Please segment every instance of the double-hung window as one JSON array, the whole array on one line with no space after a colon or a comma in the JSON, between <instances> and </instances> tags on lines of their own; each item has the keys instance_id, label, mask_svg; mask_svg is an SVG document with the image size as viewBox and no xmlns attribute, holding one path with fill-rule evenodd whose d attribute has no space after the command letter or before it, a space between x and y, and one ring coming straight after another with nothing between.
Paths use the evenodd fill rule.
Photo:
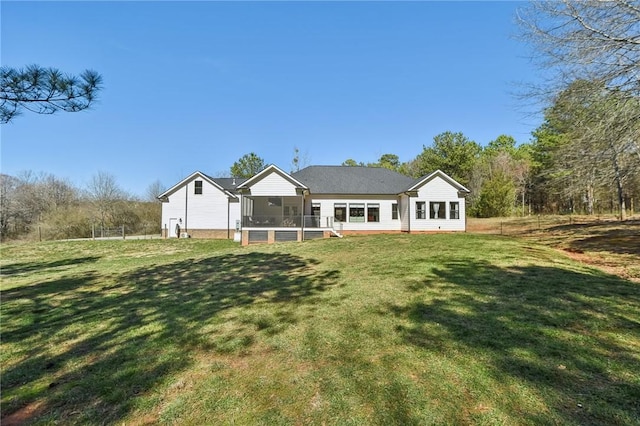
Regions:
<instances>
[{"instance_id":1,"label":"double-hung window","mask_svg":"<svg viewBox=\"0 0 640 426\"><path fill-rule=\"evenodd\" d=\"M367 221L370 222L380 222L380 205L376 203L375 204L371 203L372 204L367 204Z\"/></svg>"},{"instance_id":2,"label":"double-hung window","mask_svg":"<svg viewBox=\"0 0 640 426\"><path fill-rule=\"evenodd\" d=\"M337 203L335 204L334 205L334 214L335 220L341 222L345 222L347 217L347 207L346 203Z\"/></svg>"},{"instance_id":3,"label":"double-hung window","mask_svg":"<svg viewBox=\"0 0 640 426\"><path fill-rule=\"evenodd\" d=\"M391 207L391 210L392 220L397 220L399 216L398 213L398 203L393 203Z\"/></svg>"},{"instance_id":4,"label":"double-hung window","mask_svg":"<svg viewBox=\"0 0 640 426\"><path fill-rule=\"evenodd\" d=\"M444 202L430 202L430 218L433 219L446 219L446 203Z\"/></svg>"},{"instance_id":5,"label":"double-hung window","mask_svg":"<svg viewBox=\"0 0 640 426\"><path fill-rule=\"evenodd\" d=\"M203 181L201 180L197 180L195 181L194 182L194 194L201 195L203 192Z\"/></svg>"},{"instance_id":6,"label":"double-hung window","mask_svg":"<svg viewBox=\"0 0 640 426\"><path fill-rule=\"evenodd\" d=\"M365 204L358 204L350 203L349 206L349 222L365 222Z\"/></svg>"},{"instance_id":7,"label":"double-hung window","mask_svg":"<svg viewBox=\"0 0 640 426\"><path fill-rule=\"evenodd\" d=\"M419 202L416 202L416 219L426 219L426 202L421 201L417 201Z\"/></svg>"},{"instance_id":8,"label":"double-hung window","mask_svg":"<svg viewBox=\"0 0 640 426\"><path fill-rule=\"evenodd\" d=\"M450 202L450 213L449 218L452 219L459 219L460 217L459 206L459 202Z\"/></svg>"}]
</instances>

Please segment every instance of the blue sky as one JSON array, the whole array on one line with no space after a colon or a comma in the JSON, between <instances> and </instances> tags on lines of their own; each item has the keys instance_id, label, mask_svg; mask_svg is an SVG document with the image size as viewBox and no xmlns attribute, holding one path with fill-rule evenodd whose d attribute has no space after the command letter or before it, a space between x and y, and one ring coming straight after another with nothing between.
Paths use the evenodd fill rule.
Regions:
<instances>
[{"instance_id":1,"label":"blue sky","mask_svg":"<svg viewBox=\"0 0 640 426\"><path fill-rule=\"evenodd\" d=\"M98 71L105 79L99 102L89 111L44 116L27 112L2 128L2 173L15 175L24 170L52 173L83 188L98 170L113 174L122 188L140 196L155 179L169 187L197 169L215 176L227 174L233 162L250 151L289 172L295 146L308 164L333 165L350 158L371 163L387 152L398 155L401 161L411 160L442 131L460 131L483 146L501 134L510 134L520 143L529 141L531 131L541 123L539 117L527 115L515 95L519 83L536 81L528 48L516 40L515 10L524 3L512 2L13 2L1 1L1 65L19 67L30 64L55 67L75 75L88 68Z\"/></svg>"}]
</instances>

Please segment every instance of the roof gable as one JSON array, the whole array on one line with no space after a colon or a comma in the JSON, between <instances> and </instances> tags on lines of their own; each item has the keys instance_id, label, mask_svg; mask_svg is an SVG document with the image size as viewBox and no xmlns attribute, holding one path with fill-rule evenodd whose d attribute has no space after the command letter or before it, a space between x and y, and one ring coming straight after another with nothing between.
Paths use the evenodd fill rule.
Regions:
<instances>
[{"instance_id":1,"label":"roof gable","mask_svg":"<svg viewBox=\"0 0 640 426\"><path fill-rule=\"evenodd\" d=\"M470 190L462 185L445 173L438 169L435 171L416 180L407 190L407 192L416 191L437 176L441 178L461 192L470 193Z\"/></svg>"},{"instance_id":2,"label":"roof gable","mask_svg":"<svg viewBox=\"0 0 640 426\"><path fill-rule=\"evenodd\" d=\"M275 173L279 175L286 180L291 184L297 188L304 189L308 189L308 187L304 184L287 173L283 171L275 165L270 165L254 176L248 179L238 186L239 189L248 189L252 186L259 182L267 176L273 173Z\"/></svg>"},{"instance_id":3,"label":"roof gable","mask_svg":"<svg viewBox=\"0 0 640 426\"><path fill-rule=\"evenodd\" d=\"M224 193L231 198L238 198L233 193L226 189L209 176L199 171L195 171L190 175L183 179L175 185L164 192L157 197L157 198L164 202L169 196L184 186L189 182L199 177L206 181L219 190Z\"/></svg>"}]
</instances>

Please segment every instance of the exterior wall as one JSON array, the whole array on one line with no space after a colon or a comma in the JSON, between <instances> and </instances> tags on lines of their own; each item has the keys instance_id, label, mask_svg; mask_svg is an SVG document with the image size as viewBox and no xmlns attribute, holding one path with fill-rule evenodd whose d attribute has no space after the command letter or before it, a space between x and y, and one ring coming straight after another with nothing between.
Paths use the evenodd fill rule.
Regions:
<instances>
[{"instance_id":1,"label":"exterior wall","mask_svg":"<svg viewBox=\"0 0 640 426\"><path fill-rule=\"evenodd\" d=\"M458 190L439 176L435 176L434 178L427 182L419 189L417 197L411 197L409 205L410 225L410 232L432 231L464 231L466 222L465 198L459 195ZM446 214L445 219L430 219L430 202L445 202L446 208ZM425 202L426 210L426 219L416 219L416 202ZM450 202L458 202L459 210L459 219L450 219Z\"/></svg>"},{"instance_id":2,"label":"exterior wall","mask_svg":"<svg viewBox=\"0 0 640 426\"><path fill-rule=\"evenodd\" d=\"M252 196L296 196L296 188L293 184L276 172L271 172L258 181L251 185L250 190Z\"/></svg>"},{"instance_id":3,"label":"exterior wall","mask_svg":"<svg viewBox=\"0 0 640 426\"><path fill-rule=\"evenodd\" d=\"M320 204L320 217L334 217L334 205L337 203L347 205L347 216L346 221L342 222L342 229L346 234L350 231L371 231L375 232L392 231L401 231L401 223L400 219L392 219L392 203L398 203L398 196L378 196L372 195L357 197L359 196L319 195L312 194L311 199L305 202L305 214L310 214L311 209L311 205L316 203ZM365 204L365 213L364 222L350 222L348 209L350 203ZM368 221L367 212L367 204L379 204L379 222L372 222Z\"/></svg>"},{"instance_id":4,"label":"exterior wall","mask_svg":"<svg viewBox=\"0 0 640 426\"><path fill-rule=\"evenodd\" d=\"M177 190L168 197L168 202L162 202L162 228L167 230L169 236L174 236L174 229L176 221L183 220L180 224L182 232L186 232L195 237L196 234L205 235L221 235L220 231L224 231L222 238L227 238L227 229L235 231L235 219L239 219L239 202L229 202L227 195L218 188L211 184L206 180L196 176L185 185ZM194 183L197 179L203 181L202 194L194 194ZM229 233L231 239L234 233Z\"/></svg>"}]
</instances>

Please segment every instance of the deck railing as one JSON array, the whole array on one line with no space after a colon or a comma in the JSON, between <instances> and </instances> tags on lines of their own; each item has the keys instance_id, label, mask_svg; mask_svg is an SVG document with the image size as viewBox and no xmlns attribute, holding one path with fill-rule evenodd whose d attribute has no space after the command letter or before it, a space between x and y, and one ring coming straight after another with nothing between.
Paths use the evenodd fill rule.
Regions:
<instances>
[{"instance_id":1,"label":"deck railing","mask_svg":"<svg viewBox=\"0 0 640 426\"><path fill-rule=\"evenodd\" d=\"M302 221L302 215L293 216L271 215L250 215L248 216L243 216L242 227L259 228L289 227L301 227Z\"/></svg>"},{"instance_id":2,"label":"deck railing","mask_svg":"<svg viewBox=\"0 0 640 426\"><path fill-rule=\"evenodd\" d=\"M299 215L295 216L261 215L249 215L243 216L242 227L259 228L301 227L313 229L333 229L340 232L342 223L334 220L334 217L326 216L312 216L308 215L304 216Z\"/></svg>"}]
</instances>

